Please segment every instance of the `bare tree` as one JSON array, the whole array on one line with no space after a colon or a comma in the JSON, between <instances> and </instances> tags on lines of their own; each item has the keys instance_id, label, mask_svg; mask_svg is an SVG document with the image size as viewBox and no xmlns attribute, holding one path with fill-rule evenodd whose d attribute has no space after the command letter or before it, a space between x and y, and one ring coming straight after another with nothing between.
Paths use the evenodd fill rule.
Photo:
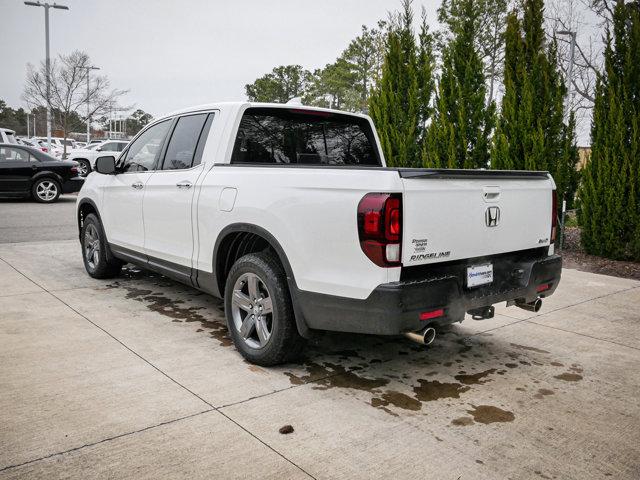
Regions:
<instances>
[{"instance_id":1,"label":"bare tree","mask_svg":"<svg viewBox=\"0 0 640 480\"><path fill-rule=\"evenodd\" d=\"M107 76L91 75L88 90L87 85L88 72L91 62L88 54L80 51L75 51L67 55L60 55L50 63L50 78L51 92L47 106L46 87L46 67L43 61L37 69L32 64L28 64L26 82L22 98L27 102L31 108L48 106L52 112L56 112L59 117L60 126L66 140L73 118L80 118L87 122L91 117L105 114L110 111L126 109L118 106L118 100L128 91L124 90L112 89ZM63 152L66 154L66 141ZM87 104L89 107L87 115Z\"/></svg>"}]
</instances>

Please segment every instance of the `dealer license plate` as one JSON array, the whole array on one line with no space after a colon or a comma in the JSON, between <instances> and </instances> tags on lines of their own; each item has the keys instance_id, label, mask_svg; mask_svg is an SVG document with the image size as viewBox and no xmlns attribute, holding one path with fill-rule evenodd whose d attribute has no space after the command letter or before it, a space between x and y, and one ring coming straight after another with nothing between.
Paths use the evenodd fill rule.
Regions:
<instances>
[{"instance_id":1,"label":"dealer license plate","mask_svg":"<svg viewBox=\"0 0 640 480\"><path fill-rule=\"evenodd\" d=\"M492 283L493 279L493 266L490 262L486 264L471 266L467 268L467 287L471 288L483 285Z\"/></svg>"}]
</instances>

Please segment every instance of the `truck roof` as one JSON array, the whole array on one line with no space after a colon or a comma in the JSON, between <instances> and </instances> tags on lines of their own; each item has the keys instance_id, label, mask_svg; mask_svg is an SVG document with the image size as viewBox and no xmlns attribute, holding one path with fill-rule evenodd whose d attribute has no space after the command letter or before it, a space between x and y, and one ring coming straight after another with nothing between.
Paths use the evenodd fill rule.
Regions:
<instances>
[{"instance_id":1,"label":"truck roof","mask_svg":"<svg viewBox=\"0 0 640 480\"><path fill-rule=\"evenodd\" d=\"M238 110L251 107L268 108L297 109L304 110L321 111L333 113L338 113L353 116L367 118L367 116L362 114L338 110L319 107L306 106L298 103L286 103L288 104L274 103L251 102L243 101L237 101L233 102L220 102L198 105L178 110L161 116L154 120L154 122L158 120L180 114L216 109L223 110Z\"/></svg>"}]
</instances>

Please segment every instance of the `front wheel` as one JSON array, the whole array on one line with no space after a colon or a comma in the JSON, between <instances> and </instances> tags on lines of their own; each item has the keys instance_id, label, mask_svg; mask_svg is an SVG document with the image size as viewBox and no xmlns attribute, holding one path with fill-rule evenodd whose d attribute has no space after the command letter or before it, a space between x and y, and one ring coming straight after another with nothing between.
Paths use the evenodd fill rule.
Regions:
<instances>
[{"instance_id":1,"label":"front wheel","mask_svg":"<svg viewBox=\"0 0 640 480\"><path fill-rule=\"evenodd\" d=\"M58 200L61 193L61 188L59 183L55 180L51 178L40 178L34 183L32 189L32 195L35 200L41 203L52 203Z\"/></svg>"},{"instance_id":2,"label":"front wheel","mask_svg":"<svg viewBox=\"0 0 640 480\"><path fill-rule=\"evenodd\" d=\"M84 220L81 232L81 238L83 259L86 271L91 277L101 279L111 278L117 276L120 271L123 264L120 260L107 255L107 249L108 247L101 223L97 216L93 214L88 214Z\"/></svg>"},{"instance_id":3,"label":"front wheel","mask_svg":"<svg viewBox=\"0 0 640 480\"><path fill-rule=\"evenodd\" d=\"M247 254L235 262L227 278L225 290L225 311L228 327L236 347L243 357L252 363L264 366L270 366L290 361L299 355L305 342L298 332L285 274L278 260L272 255L266 252Z\"/></svg>"}]
</instances>

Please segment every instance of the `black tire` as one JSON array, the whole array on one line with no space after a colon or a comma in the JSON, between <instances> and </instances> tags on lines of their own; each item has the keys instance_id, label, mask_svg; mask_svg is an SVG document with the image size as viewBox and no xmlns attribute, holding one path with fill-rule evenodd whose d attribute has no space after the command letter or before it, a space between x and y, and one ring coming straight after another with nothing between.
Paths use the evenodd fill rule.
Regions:
<instances>
[{"instance_id":1,"label":"black tire","mask_svg":"<svg viewBox=\"0 0 640 480\"><path fill-rule=\"evenodd\" d=\"M33 184L31 191L34 200L41 203L53 203L57 201L61 193L61 187L58 181L50 177L38 178Z\"/></svg>"},{"instance_id":2,"label":"black tire","mask_svg":"<svg viewBox=\"0 0 640 480\"><path fill-rule=\"evenodd\" d=\"M92 169L91 165L89 161L85 159L76 159L75 161L79 164L78 171L78 175L84 177L88 176L89 173L91 173Z\"/></svg>"},{"instance_id":3,"label":"black tire","mask_svg":"<svg viewBox=\"0 0 640 480\"><path fill-rule=\"evenodd\" d=\"M278 259L267 252L247 254L236 261L227 278L225 289L225 312L228 328L237 349L245 359L252 363L263 366L271 366L294 360L300 353L305 344L305 340L298 332L285 273ZM261 298L265 293L270 300L272 313L264 316L257 312L259 319L267 319L263 325L271 325L268 340L262 345L256 346L261 340L258 334L258 328L255 319L253 330L255 339L244 337L238 325L238 319L243 323L251 313L238 307L238 302L233 302L235 286L243 285L243 279L248 279L255 275L260 282Z\"/></svg>"},{"instance_id":4,"label":"black tire","mask_svg":"<svg viewBox=\"0 0 640 480\"><path fill-rule=\"evenodd\" d=\"M106 279L115 277L120 273L123 262L107 254L107 248L106 237L100 221L95 214L88 214L84 220L81 231L81 251L84 265L87 272L91 277L99 279ZM98 248L97 252L94 250Z\"/></svg>"}]
</instances>

